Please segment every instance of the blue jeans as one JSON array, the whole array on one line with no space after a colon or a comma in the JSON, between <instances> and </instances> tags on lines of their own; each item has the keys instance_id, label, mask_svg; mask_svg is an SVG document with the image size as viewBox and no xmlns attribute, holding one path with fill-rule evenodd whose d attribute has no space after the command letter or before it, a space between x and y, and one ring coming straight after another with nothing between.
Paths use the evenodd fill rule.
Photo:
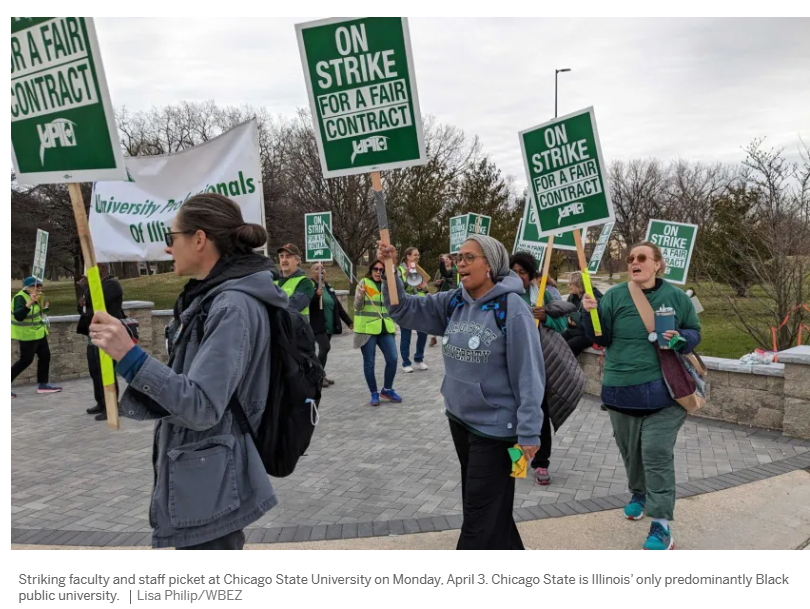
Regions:
<instances>
[{"instance_id":1,"label":"blue jeans","mask_svg":"<svg viewBox=\"0 0 810 609\"><path fill-rule=\"evenodd\" d=\"M370 392L378 392L375 374L375 348L379 347L385 359L384 382L383 389L392 389L397 367L397 359L394 335L390 334L383 335L374 335L370 336L368 342L360 349L363 355L364 365L364 373Z\"/></svg>"},{"instance_id":2,"label":"blue jeans","mask_svg":"<svg viewBox=\"0 0 810 609\"><path fill-rule=\"evenodd\" d=\"M412 330L401 327L400 353L402 357L402 367L411 366L410 353L410 349ZM424 361L424 352L427 341L427 333L417 332L416 350L414 356L414 361L417 363Z\"/></svg>"}]
</instances>

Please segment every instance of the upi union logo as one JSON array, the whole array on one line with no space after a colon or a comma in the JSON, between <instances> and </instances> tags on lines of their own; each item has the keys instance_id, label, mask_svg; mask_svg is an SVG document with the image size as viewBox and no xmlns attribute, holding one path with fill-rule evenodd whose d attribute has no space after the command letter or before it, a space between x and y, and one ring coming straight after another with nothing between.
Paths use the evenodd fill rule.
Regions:
<instances>
[{"instance_id":1,"label":"upi union logo","mask_svg":"<svg viewBox=\"0 0 810 609\"><path fill-rule=\"evenodd\" d=\"M37 125L37 129L40 140L40 155L41 163L44 165L45 150L60 147L75 147L77 143L75 130L76 124L70 120L59 118L49 123Z\"/></svg>"}]
</instances>

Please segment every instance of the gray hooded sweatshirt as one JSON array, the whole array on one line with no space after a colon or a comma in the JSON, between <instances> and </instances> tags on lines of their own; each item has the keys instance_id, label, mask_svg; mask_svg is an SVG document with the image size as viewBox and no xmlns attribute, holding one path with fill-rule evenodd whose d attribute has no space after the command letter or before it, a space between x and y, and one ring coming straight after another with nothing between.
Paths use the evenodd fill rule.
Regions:
<instances>
[{"instance_id":1,"label":"gray hooded sweatshirt","mask_svg":"<svg viewBox=\"0 0 810 609\"><path fill-rule=\"evenodd\" d=\"M448 325L445 312L455 291L442 292L421 297L406 295L403 282L397 277L399 305L391 305L385 281L382 286L386 305L392 318L403 327L433 335L442 335L445 375L441 390L447 411L469 427L487 436L509 438L516 437L521 445L538 445L542 422L541 406L544 394L545 372L539 336L532 314L521 298L523 290L522 281L511 271L486 294L475 302L462 286L463 305L456 308ZM493 310L482 310L482 306L508 292L505 338L498 328Z\"/></svg>"},{"instance_id":2,"label":"gray hooded sweatshirt","mask_svg":"<svg viewBox=\"0 0 810 609\"><path fill-rule=\"evenodd\" d=\"M267 400L270 371L270 324L265 304L287 307L287 295L274 284L269 270L224 282L194 300L180 316L181 324L186 325L204 302L208 312L204 325L204 341L193 321L189 341L178 342L171 368L150 356L145 360L122 397L119 407L121 416L139 420L157 419L153 452L155 483L150 508L154 547L180 547L207 542L242 528L255 521L277 504L275 493L252 440L243 434L227 405L235 392L254 430L258 428ZM168 336L175 337L179 332L174 321L170 324ZM154 403L169 413L165 416Z\"/></svg>"}]
</instances>

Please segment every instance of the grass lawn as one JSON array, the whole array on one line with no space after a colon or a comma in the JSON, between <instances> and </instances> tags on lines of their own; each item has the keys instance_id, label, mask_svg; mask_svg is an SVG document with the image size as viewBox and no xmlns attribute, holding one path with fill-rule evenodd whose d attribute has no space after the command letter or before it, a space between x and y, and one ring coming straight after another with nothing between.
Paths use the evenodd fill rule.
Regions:
<instances>
[{"instance_id":1,"label":"grass lawn","mask_svg":"<svg viewBox=\"0 0 810 609\"><path fill-rule=\"evenodd\" d=\"M700 314L703 338L699 351L705 355L736 359L754 350L758 346L753 339L733 326L730 320L733 315L722 298L712 298L701 296L701 302L706 310ZM161 274L120 281L124 290L125 300L143 300L155 302L155 309L171 309L186 280L171 274ZM51 306L51 315L67 315L76 313L74 286L72 282L46 282L44 293ZM348 289L348 280L337 266L327 266L327 280L336 289ZM21 281L12 281L11 293L12 297L19 291ZM751 316L756 316L753 299L750 303L752 309ZM352 315L352 307L349 307L348 314Z\"/></svg>"}]
</instances>

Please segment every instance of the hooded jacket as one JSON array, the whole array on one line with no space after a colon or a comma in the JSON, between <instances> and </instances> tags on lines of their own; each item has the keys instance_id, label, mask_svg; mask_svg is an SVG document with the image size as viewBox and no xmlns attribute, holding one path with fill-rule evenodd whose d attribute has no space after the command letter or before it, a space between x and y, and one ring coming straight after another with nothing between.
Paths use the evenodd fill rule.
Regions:
<instances>
[{"instance_id":1,"label":"hooded jacket","mask_svg":"<svg viewBox=\"0 0 810 609\"><path fill-rule=\"evenodd\" d=\"M167 337L175 344L170 367L135 347L118 364L117 369L130 383L119 404L120 416L138 420L156 419L153 453L155 481L150 507L153 547L180 547L207 542L242 528L255 521L278 503L258 452L249 436L245 437L227 405L235 392L253 429L258 429L267 400L270 372L270 325L266 305L286 308L288 301L285 293L273 283L272 273L267 269L217 283L207 291L192 296L168 327ZM208 311L203 323L193 323L201 308ZM188 339L178 340L186 328Z\"/></svg>"},{"instance_id":2,"label":"hooded jacket","mask_svg":"<svg viewBox=\"0 0 810 609\"><path fill-rule=\"evenodd\" d=\"M541 406L544 394L545 376L540 341L533 317L521 298L523 287L519 277L511 271L486 294L475 302L462 286L463 305L456 308L448 324L446 317L448 306L454 292L443 292L419 297L407 295L401 280L397 278L399 305L391 305L386 282L382 283L385 303L392 318L402 326L433 335L442 335L445 375L441 390L447 412L471 428L487 436L507 439L517 437L519 444L538 445L542 422ZM506 335L499 330L492 310L482 310L482 306L507 293Z\"/></svg>"}]
</instances>

